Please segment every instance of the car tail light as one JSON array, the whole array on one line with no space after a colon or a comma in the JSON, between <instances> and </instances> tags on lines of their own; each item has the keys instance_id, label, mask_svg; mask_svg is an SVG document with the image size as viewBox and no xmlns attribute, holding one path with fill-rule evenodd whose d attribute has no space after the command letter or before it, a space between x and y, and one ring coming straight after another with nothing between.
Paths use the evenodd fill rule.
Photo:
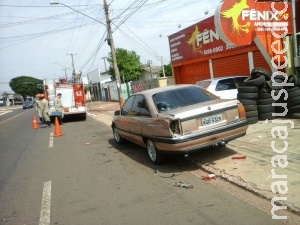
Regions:
<instances>
[{"instance_id":1,"label":"car tail light","mask_svg":"<svg viewBox=\"0 0 300 225\"><path fill-rule=\"evenodd\" d=\"M180 134L180 125L178 124L180 124L179 120L174 120L176 121L172 121L170 124L170 128L174 135L175 134Z\"/></svg>"},{"instance_id":2,"label":"car tail light","mask_svg":"<svg viewBox=\"0 0 300 225\"><path fill-rule=\"evenodd\" d=\"M245 109L242 103L238 103L237 106L238 106L239 118L241 119L245 119L246 118L246 114Z\"/></svg>"}]
</instances>

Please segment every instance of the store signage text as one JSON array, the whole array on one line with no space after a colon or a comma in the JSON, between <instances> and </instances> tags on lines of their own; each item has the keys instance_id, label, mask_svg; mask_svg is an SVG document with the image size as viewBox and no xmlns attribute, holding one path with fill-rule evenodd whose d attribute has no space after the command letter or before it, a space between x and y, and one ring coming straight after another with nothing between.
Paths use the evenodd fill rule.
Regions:
<instances>
[{"instance_id":1,"label":"store signage text","mask_svg":"<svg viewBox=\"0 0 300 225\"><path fill-rule=\"evenodd\" d=\"M216 30L222 39L227 43L234 45L243 45L251 43L258 33L262 33L274 31L278 33L283 33L287 34L292 32L290 6L284 2L254 2L254 0L241 0L237 2L236 0L227 0L220 4L216 11L215 18L215 22Z\"/></svg>"}]
</instances>

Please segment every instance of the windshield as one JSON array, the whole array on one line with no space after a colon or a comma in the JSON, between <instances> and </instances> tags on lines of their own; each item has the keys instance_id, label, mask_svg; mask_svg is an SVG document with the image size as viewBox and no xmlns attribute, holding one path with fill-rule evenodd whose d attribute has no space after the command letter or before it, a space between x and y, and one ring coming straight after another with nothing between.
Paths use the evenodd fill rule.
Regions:
<instances>
[{"instance_id":1,"label":"windshield","mask_svg":"<svg viewBox=\"0 0 300 225\"><path fill-rule=\"evenodd\" d=\"M166 111L195 104L204 102L209 101L213 99L217 99L218 97L207 91L205 89L199 88L195 86L189 86L191 87L187 87L170 90L158 93L152 96L154 103L156 106L158 111Z\"/></svg>"}]
</instances>

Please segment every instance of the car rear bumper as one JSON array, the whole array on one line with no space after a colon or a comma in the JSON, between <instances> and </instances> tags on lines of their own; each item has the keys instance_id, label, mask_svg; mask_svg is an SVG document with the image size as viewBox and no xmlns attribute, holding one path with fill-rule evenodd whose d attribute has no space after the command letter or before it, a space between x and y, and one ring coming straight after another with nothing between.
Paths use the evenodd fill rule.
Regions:
<instances>
[{"instance_id":1,"label":"car rear bumper","mask_svg":"<svg viewBox=\"0 0 300 225\"><path fill-rule=\"evenodd\" d=\"M228 142L237 138L244 136L248 127L247 121L240 121L240 122L212 130L208 132L203 132L196 134L183 136L175 138L151 138L154 142L158 150L165 153L189 153L197 151L204 148L213 147L219 145L223 145Z\"/></svg>"}]
</instances>

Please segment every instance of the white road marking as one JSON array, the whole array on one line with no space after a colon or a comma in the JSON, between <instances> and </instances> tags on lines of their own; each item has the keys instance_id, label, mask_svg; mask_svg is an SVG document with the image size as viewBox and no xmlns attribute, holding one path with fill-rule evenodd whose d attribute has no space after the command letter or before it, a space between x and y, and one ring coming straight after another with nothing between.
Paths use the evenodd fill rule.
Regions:
<instances>
[{"instance_id":1,"label":"white road marking","mask_svg":"<svg viewBox=\"0 0 300 225\"><path fill-rule=\"evenodd\" d=\"M51 181L49 181L44 183L43 194L41 207L40 216L39 225L49 225L50 223L50 214L51 196Z\"/></svg>"},{"instance_id":2,"label":"white road marking","mask_svg":"<svg viewBox=\"0 0 300 225\"><path fill-rule=\"evenodd\" d=\"M53 132L51 132L50 135L49 144L49 148L52 148L53 146Z\"/></svg>"},{"instance_id":3,"label":"white road marking","mask_svg":"<svg viewBox=\"0 0 300 225\"><path fill-rule=\"evenodd\" d=\"M0 115L3 115L7 113L14 112L11 110L7 111L4 111L0 112Z\"/></svg>"}]
</instances>

